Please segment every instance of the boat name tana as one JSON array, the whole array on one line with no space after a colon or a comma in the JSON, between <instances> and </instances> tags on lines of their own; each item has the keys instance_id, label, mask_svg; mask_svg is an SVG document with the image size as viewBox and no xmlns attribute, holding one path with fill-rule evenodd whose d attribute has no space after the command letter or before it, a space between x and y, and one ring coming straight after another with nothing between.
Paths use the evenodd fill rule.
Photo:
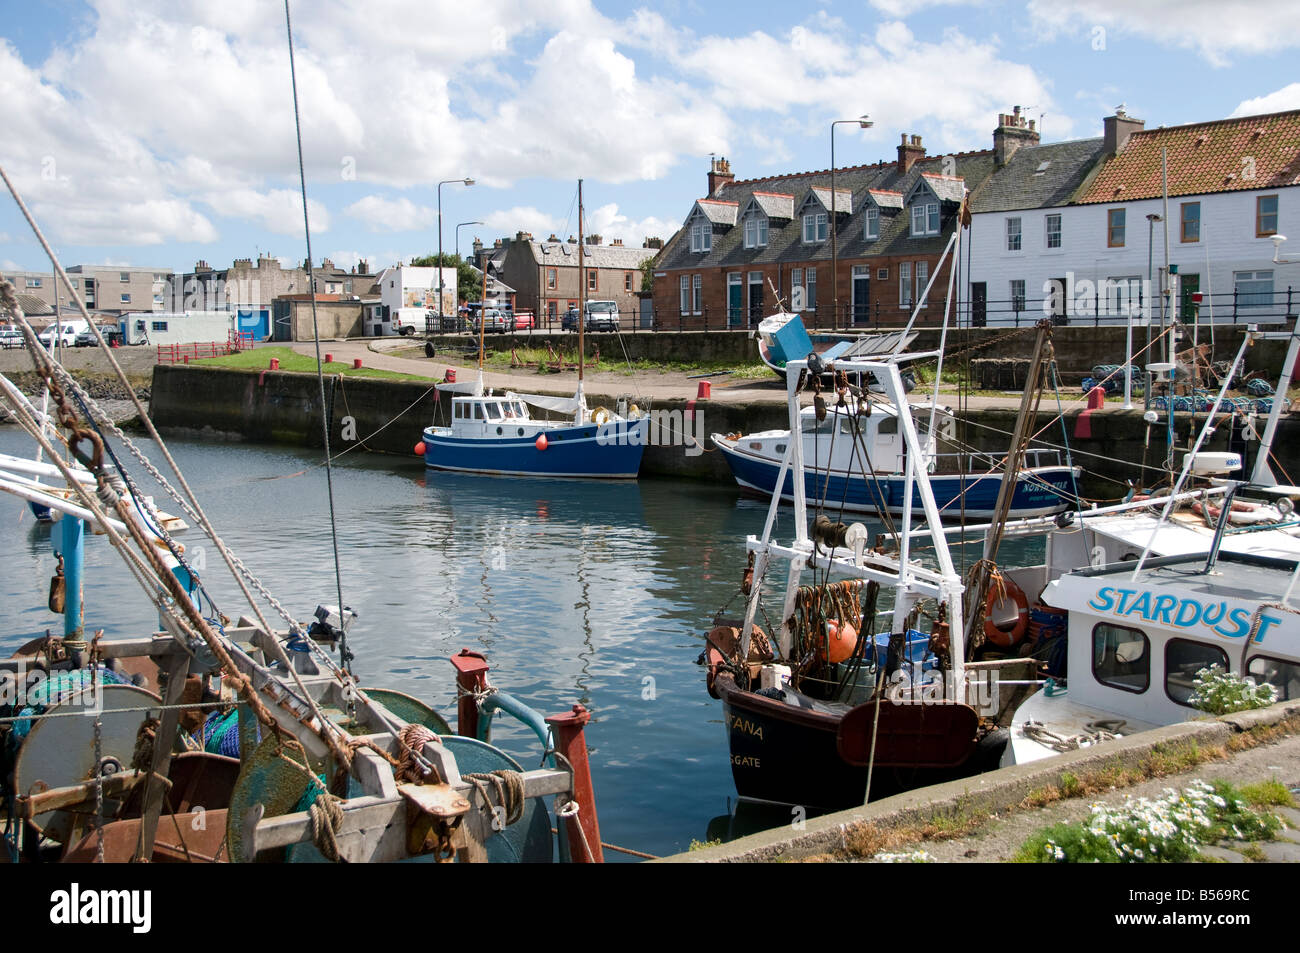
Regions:
<instances>
[{"instance_id":1,"label":"boat name tana","mask_svg":"<svg viewBox=\"0 0 1300 953\"><path fill-rule=\"evenodd\" d=\"M1191 628L1199 623L1224 638L1235 639L1247 636L1252 627L1252 611L1240 606L1234 608L1225 600L1203 603L1191 598L1179 598L1169 595L1154 596L1148 591L1103 586L1088 603L1091 608L1123 618L1136 615L1147 621L1180 628ZM1258 629L1252 639L1256 644L1264 641L1267 631L1273 626L1281 624L1282 618L1260 612Z\"/></svg>"}]
</instances>

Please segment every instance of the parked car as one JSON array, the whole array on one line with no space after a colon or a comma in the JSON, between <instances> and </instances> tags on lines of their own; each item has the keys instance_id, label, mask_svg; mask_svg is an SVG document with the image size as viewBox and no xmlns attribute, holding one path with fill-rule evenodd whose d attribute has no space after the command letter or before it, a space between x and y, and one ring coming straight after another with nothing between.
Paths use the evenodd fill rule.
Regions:
<instances>
[{"instance_id":1,"label":"parked car","mask_svg":"<svg viewBox=\"0 0 1300 953\"><path fill-rule=\"evenodd\" d=\"M534 316L531 312L520 312L515 314L514 319L514 327L516 331L533 329L535 325Z\"/></svg>"},{"instance_id":2,"label":"parked car","mask_svg":"<svg viewBox=\"0 0 1300 953\"><path fill-rule=\"evenodd\" d=\"M585 315L584 330L588 332L599 331L618 331L620 326L617 302L605 300L585 302ZM576 332L578 327L578 312L576 308L570 308L565 314L562 320L562 330Z\"/></svg>"},{"instance_id":3,"label":"parked car","mask_svg":"<svg viewBox=\"0 0 1300 953\"><path fill-rule=\"evenodd\" d=\"M474 327L475 332L479 330L479 322L481 319L483 333L505 333L508 329L509 322L505 313L495 308L489 308L481 313L481 317L476 315Z\"/></svg>"},{"instance_id":4,"label":"parked car","mask_svg":"<svg viewBox=\"0 0 1300 953\"><path fill-rule=\"evenodd\" d=\"M99 326L100 333L111 347L115 343L121 344L121 329L116 325ZM77 334L74 340L74 346L78 347L97 346L98 343L93 332L88 328Z\"/></svg>"},{"instance_id":5,"label":"parked car","mask_svg":"<svg viewBox=\"0 0 1300 953\"><path fill-rule=\"evenodd\" d=\"M0 347L6 349L17 348L21 348L25 346L25 340L20 329L13 325L4 325L0 327Z\"/></svg>"}]
</instances>

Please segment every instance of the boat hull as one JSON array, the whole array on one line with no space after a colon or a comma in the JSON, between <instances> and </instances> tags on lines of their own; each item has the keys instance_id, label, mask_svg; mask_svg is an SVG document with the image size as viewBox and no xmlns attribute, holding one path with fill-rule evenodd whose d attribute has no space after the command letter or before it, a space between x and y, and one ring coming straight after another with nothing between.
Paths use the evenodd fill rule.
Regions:
<instances>
[{"instance_id":1,"label":"boat hull","mask_svg":"<svg viewBox=\"0 0 1300 953\"><path fill-rule=\"evenodd\" d=\"M630 479L637 477L645 445L648 422L619 420L608 424L552 427L542 431L546 437L545 449L539 449L535 424L527 436L474 437L454 436L447 428L426 428L424 432L425 465L433 469L501 475L525 475L566 478Z\"/></svg>"},{"instance_id":2,"label":"boat hull","mask_svg":"<svg viewBox=\"0 0 1300 953\"><path fill-rule=\"evenodd\" d=\"M722 700L733 779L739 797L829 811L861 806L867 795L868 767L848 762L841 756L839 734L844 715L801 708L737 688L729 673L719 673L713 688ZM870 798L877 799L920 787L973 775L997 767L1005 747L1005 735L962 738L938 738L935 744L890 744L892 735L912 741L924 733L925 721L943 718L938 706L881 704L877 728L881 755L872 772Z\"/></svg>"},{"instance_id":3,"label":"boat hull","mask_svg":"<svg viewBox=\"0 0 1300 953\"><path fill-rule=\"evenodd\" d=\"M833 508L838 508L842 500L846 511L876 513L882 508L895 515L902 515L906 478L902 475L877 475L875 479L867 476L807 467L805 471L805 493L808 500L823 499ZM1077 494L1076 485L1079 469L1066 466L1029 467L1018 476L1010 511L1011 519L1055 514L1068 509ZM993 516L1002 478L1001 474L975 475L967 474L935 475L929 478L937 505L945 517L956 519L963 517L989 518ZM780 464L765 457L742 451L726 441L715 439L737 482L741 487L770 498L775 491ZM787 472L781 491L782 501L793 502L793 475ZM913 495L913 512L919 512L919 496Z\"/></svg>"}]
</instances>

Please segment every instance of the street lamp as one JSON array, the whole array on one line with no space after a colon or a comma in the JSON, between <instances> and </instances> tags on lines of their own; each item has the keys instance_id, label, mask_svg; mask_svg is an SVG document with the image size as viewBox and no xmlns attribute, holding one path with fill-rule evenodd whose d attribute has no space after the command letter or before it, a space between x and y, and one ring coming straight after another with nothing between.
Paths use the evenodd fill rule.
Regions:
<instances>
[{"instance_id":1,"label":"street lamp","mask_svg":"<svg viewBox=\"0 0 1300 953\"><path fill-rule=\"evenodd\" d=\"M836 120L831 123L831 179L831 206L829 214L832 249L832 298L833 302L832 319L832 330L837 329L838 299L837 250L837 227L836 213L837 201L835 187L835 171L834 140L835 126L841 124L857 123L863 129L872 127L873 123L865 114L856 119L850 120Z\"/></svg>"},{"instance_id":2,"label":"street lamp","mask_svg":"<svg viewBox=\"0 0 1300 953\"><path fill-rule=\"evenodd\" d=\"M441 201L441 185L446 184L459 183L469 186L474 185L474 179L466 177L462 179L444 180L437 183L438 249L438 255L437 266L439 270L438 295L439 332L442 328L444 287L443 272L442 222Z\"/></svg>"},{"instance_id":3,"label":"street lamp","mask_svg":"<svg viewBox=\"0 0 1300 953\"><path fill-rule=\"evenodd\" d=\"M459 231L461 227L468 225L474 225L485 224L480 221L457 223L455 231L455 253L458 269L460 264L459 247ZM457 285L459 280L457 277Z\"/></svg>"}]
</instances>

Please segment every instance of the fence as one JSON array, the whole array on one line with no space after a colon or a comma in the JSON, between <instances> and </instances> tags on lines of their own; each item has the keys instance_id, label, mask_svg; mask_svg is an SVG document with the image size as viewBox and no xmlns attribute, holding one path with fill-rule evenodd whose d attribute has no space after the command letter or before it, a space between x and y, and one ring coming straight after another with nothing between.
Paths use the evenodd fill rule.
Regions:
<instances>
[{"instance_id":1,"label":"fence","mask_svg":"<svg viewBox=\"0 0 1300 953\"><path fill-rule=\"evenodd\" d=\"M155 363L164 364L187 363L192 360L223 356L252 348L254 344L253 332L231 331L227 342L197 342L170 344L161 344L156 346L157 358Z\"/></svg>"}]
</instances>

